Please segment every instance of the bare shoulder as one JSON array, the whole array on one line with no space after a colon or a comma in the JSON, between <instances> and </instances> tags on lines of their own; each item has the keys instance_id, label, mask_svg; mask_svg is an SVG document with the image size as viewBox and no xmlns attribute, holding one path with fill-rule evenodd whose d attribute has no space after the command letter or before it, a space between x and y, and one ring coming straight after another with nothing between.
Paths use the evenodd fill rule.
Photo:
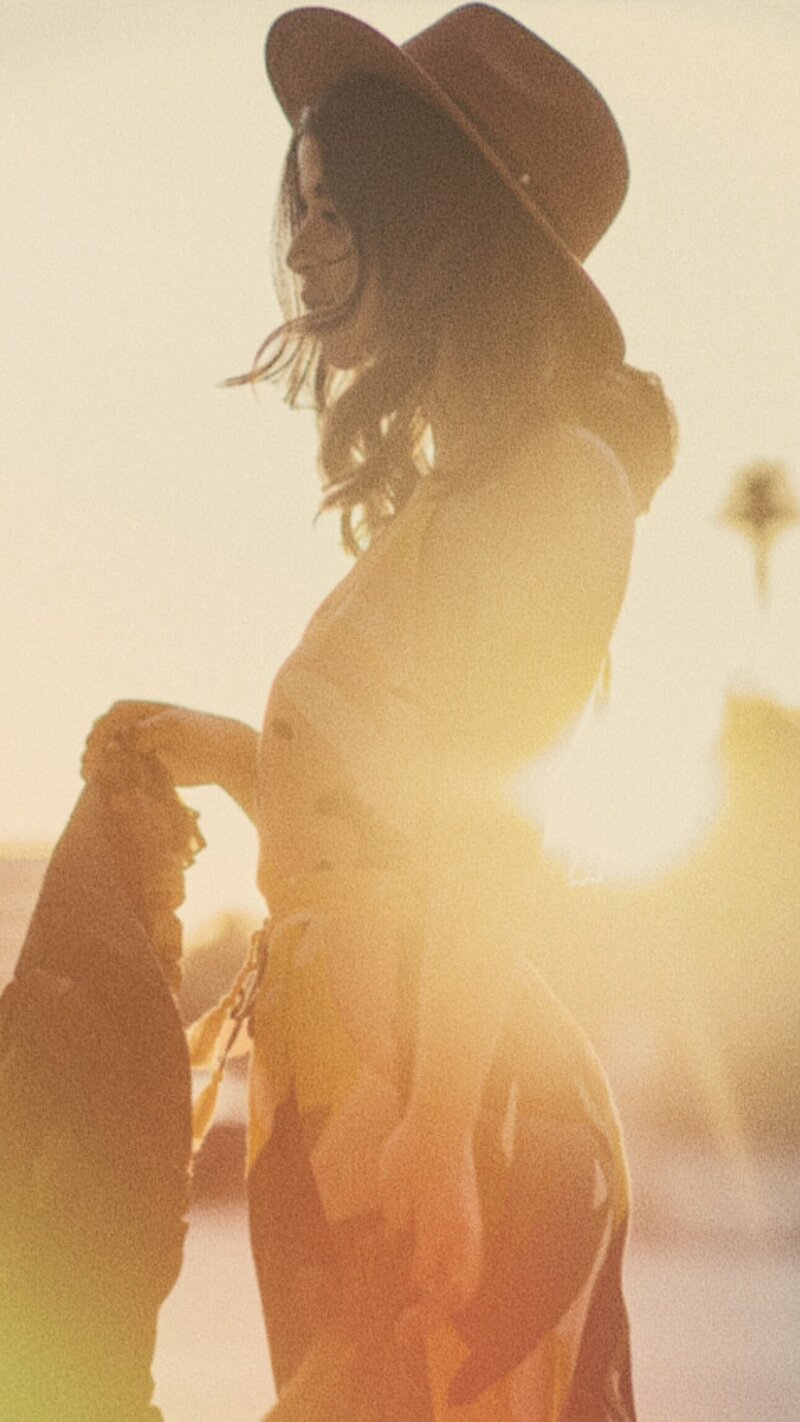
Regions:
<instances>
[{"instance_id":1,"label":"bare shoulder","mask_svg":"<svg viewBox=\"0 0 800 1422\"><path fill-rule=\"evenodd\" d=\"M526 491L524 500L545 519L551 514L581 524L598 519L602 527L632 534L635 512L629 481L622 465L609 446L591 431L579 425L561 423L539 438L535 445L520 452L509 480L511 497L519 498L523 487Z\"/></svg>"},{"instance_id":2,"label":"bare shoulder","mask_svg":"<svg viewBox=\"0 0 800 1422\"><path fill-rule=\"evenodd\" d=\"M518 450L512 462L467 495L456 494L442 501L432 522L429 546L437 579L477 563L492 584L519 563L526 569L520 592L531 578L554 575L556 561L561 575L569 576L570 564L591 561L598 572L612 564L626 572L632 551L635 511L626 471L609 447L592 432L577 425L559 424Z\"/></svg>"},{"instance_id":3,"label":"bare shoulder","mask_svg":"<svg viewBox=\"0 0 800 1422\"><path fill-rule=\"evenodd\" d=\"M570 579L578 567L586 577L615 582L627 579L633 547L635 511L628 478L619 460L603 441L581 426L561 424L548 431L517 452L512 465L480 489L480 507L472 505L472 536L497 553L497 577L504 569L514 577L521 576L520 593L531 580L553 579L553 587Z\"/></svg>"}]
</instances>

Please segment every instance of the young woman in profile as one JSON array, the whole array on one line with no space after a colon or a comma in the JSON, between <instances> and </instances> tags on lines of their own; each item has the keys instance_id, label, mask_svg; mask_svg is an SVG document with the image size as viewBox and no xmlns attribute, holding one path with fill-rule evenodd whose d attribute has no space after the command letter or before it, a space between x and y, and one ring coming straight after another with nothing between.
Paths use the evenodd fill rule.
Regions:
<instances>
[{"instance_id":1,"label":"young woman in profile","mask_svg":"<svg viewBox=\"0 0 800 1422\"><path fill-rule=\"evenodd\" d=\"M621 1266L629 1200L623 1146L604 1074L582 1031L536 973L538 838L512 807L510 775L556 739L584 706L598 680L627 583L635 520L673 463L673 420L657 379L626 366L620 327L581 264L619 210L628 181L624 146L613 117L589 80L539 38L491 6L464 5L400 48L337 10L297 9L276 21L266 45L269 77L293 128L280 198L278 236L288 320L264 345L249 380L283 379L291 402L311 394L319 415L323 506L338 509L354 566L321 607L274 681L261 734L221 717L149 703L121 702L95 725L86 764L121 733L160 756L178 784L219 783L254 817L260 833L260 883L270 909L253 976L248 1174L252 1237L282 1418L629 1422L634 1416ZM224 1007L204 1035L227 1037Z\"/></svg>"}]
</instances>

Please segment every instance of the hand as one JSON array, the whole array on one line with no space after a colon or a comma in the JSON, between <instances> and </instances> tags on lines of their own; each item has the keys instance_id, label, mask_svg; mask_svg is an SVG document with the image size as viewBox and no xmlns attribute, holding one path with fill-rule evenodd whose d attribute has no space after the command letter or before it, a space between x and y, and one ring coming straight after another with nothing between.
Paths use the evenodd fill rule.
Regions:
<instances>
[{"instance_id":1,"label":"hand","mask_svg":"<svg viewBox=\"0 0 800 1422\"><path fill-rule=\"evenodd\" d=\"M138 751L154 753L162 763L175 784L182 786L218 784L230 789L234 770L242 756L243 740L250 737L254 752L256 733L241 723L224 717L158 702L140 701L119 701L95 722L86 743L81 768L82 775L87 780L109 745L117 741L130 745Z\"/></svg>"},{"instance_id":2,"label":"hand","mask_svg":"<svg viewBox=\"0 0 800 1422\"><path fill-rule=\"evenodd\" d=\"M413 1229L411 1284L420 1297L400 1318L397 1329L401 1339L436 1326L464 1307L478 1290L482 1264L482 1217L471 1135L449 1138L407 1116L390 1136L380 1161L380 1193L386 1227L393 1232L409 1226Z\"/></svg>"}]
</instances>

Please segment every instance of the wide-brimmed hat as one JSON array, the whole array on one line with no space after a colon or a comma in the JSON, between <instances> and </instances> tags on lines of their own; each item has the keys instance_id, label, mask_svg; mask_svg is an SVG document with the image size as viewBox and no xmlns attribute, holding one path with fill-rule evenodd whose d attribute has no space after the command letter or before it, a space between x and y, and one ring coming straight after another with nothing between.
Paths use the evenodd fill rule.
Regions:
<instances>
[{"instance_id":1,"label":"wide-brimmed hat","mask_svg":"<svg viewBox=\"0 0 800 1422\"><path fill-rule=\"evenodd\" d=\"M304 109L351 72L364 72L387 76L447 114L486 158L526 210L573 282L574 294L610 359L622 360L625 342L615 317L582 265L621 207L627 189L628 165L623 139L607 104L587 77L559 52L504 12L484 4L468 4L455 9L399 47L363 21L330 8L305 7L286 12L273 23L266 40L266 67L277 98L294 127Z\"/></svg>"}]
</instances>

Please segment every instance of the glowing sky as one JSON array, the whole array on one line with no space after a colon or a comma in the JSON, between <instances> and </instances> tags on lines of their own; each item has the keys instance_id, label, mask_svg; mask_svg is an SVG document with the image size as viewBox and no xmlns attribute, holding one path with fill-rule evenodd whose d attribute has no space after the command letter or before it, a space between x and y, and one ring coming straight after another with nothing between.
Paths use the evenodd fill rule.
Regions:
<instances>
[{"instance_id":1,"label":"glowing sky","mask_svg":"<svg viewBox=\"0 0 800 1422\"><path fill-rule=\"evenodd\" d=\"M51 840L76 797L81 744L93 718L117 697L155 697L259 720L270 679L316 602L344 569L333 519L311 527L316 498L312 428L306 416L288 415L274 393L222 392L218 381L245 368L275 318L268 245L271 205L287 131L262 73L263 34L281 6L261 0L72 0L5 0L0 21L0 93L4 130L1 259L3 381L0 597L4 676L0 693L0 840ZM615 649L614 700L594 785L613 786L623 820L609 858L624 861L626 837L670 846L703 811L713 775L704 766L727 685L745 679L800 703L800 533L778 545L768 617L757 610L748 548L714 521L733 471L751 458L778 457L800 476L797 392L800 387L800 267L797 261L800 20L791 4L592 0L521 0L506 7L583 66L607 96L627 138L634 178L624 211L590 267L621 318L633 362L660 372L678 408L683 432L680 466L640 532L632 582ZM252 903L253 836L215 792L194 793L211 845L191 889L197 916L233 899ZM348 9L400 39L431 21L444 8L427 0L351 1ZM584 844L611 837L597 790L580 792ZM661 828L646 813L658 805Z\"/></svg>"}]
</instances>

